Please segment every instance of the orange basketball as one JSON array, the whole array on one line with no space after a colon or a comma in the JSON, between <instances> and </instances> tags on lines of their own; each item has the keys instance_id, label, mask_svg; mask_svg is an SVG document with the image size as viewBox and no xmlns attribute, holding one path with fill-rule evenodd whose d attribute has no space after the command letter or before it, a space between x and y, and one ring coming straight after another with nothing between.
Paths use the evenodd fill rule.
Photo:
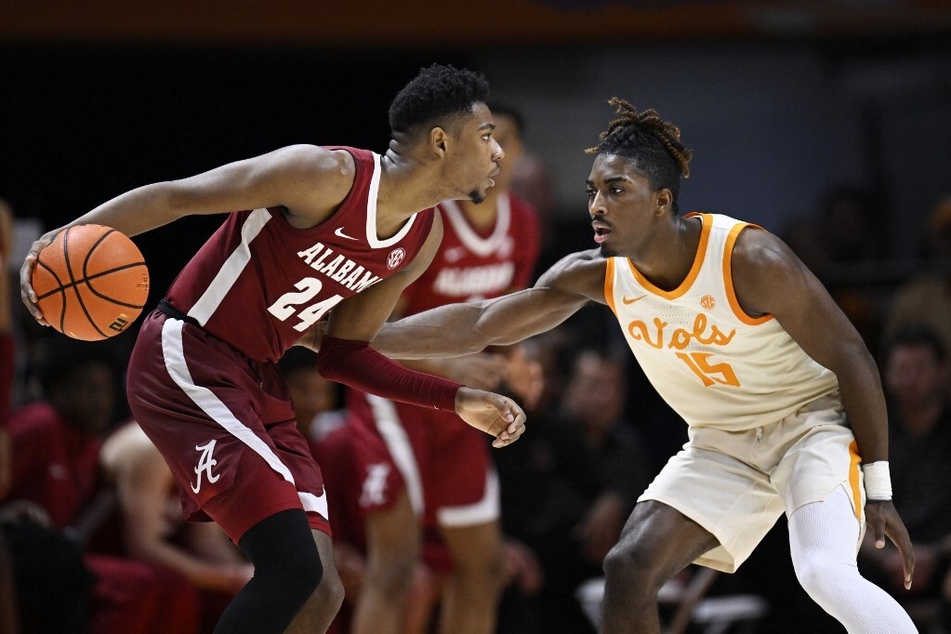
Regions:
<instances>
[{"instance_id":1,"label":"orange basketball","mask_svg":"<svg viewBox=\"0 0 951 634\"><path fill-rule=\"evenodd\" d=\"M110 227L90 224L75 226L59 233L51 243L40 252L31 280L38 299L38 305L46 320L57 330L73 338L88 341L100 340L120 334L139 316L147 301L149 290L149 273L142 254L129 237Z\"/></svg>"}]
</instances>

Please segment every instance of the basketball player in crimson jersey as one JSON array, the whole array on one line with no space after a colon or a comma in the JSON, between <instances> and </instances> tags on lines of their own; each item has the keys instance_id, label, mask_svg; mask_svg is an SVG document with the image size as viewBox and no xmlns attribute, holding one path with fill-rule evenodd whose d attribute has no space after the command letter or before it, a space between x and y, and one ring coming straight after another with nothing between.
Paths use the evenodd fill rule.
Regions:
<instances>
[{"instance_id":1,"label":"basketball player in crimson jersey","mask_svg":"<svg viewBox=\"0 0 951 634\"><path fill-rule=\"evenodd\" d=\"M224 611L216 632L324 632L342 602L342 588L334 567L324 489L319 469L297 429L288 392L275 362L317 322L328 319L318 363L324 377L390 398L457 413L468 423L494 436L495 447L512 443L524 430L524 412L509 398L402 368L369 349L368 343L389 316L402 291L427 268L442 238L442 222L431 208L444 199L484 199L504 154L494 137L492 115L485 103L489 85L478 73L435 64L422 70L395 98L388 113L393 136L386 154L345 147L291 146L181 180L148 185L117 196L66 226L96 222L133 236L184 216L235 210L180 273L159 307L144 320L128 366L128 395L133 416L166 458L180 488L186 518L215 520L255 564L254 576ZM34 243L21 269L21 297L37 321L46 324L29 281L39 252L64 227L47 233Z\"/></svg>"},{"instance_id":2,"label":"basketball player in crimson jersey","mask_svg":"<svg viewBox=\"0 0 951 634\"><path fill-rule=\"evenodd\" d=\"M601 627L603 633L660 633L656 596L663 583L692 562L730 573L740 566L784 511L788 518L791 556L798 580L812 599L852 632L915 633L911 619L892 597L860 575L855 560L866 526L881 549L888 535L902 555L906 589L910 587L915 560L908 533L891 500L886 412L878 370L860 335L814 276L781 240L756 226L721 215L678 213L680 175L687 176L692 153L681 143L679 129L650 110L640 113L626 101L614 99L618 116L601 136L587 183L588 208L597 249L568 255L543 274L533 288L496 299L436 308L390 324L379 333L373 345L395 358L464 354L491 345L508 344L556 327L591 300L612 308L630 348L657 391L689 425L689 442L670 460L639 499L619 539L604 561L605 585Z\"/></svg>"},{"instance_id":3,"label":"basketball player in crimson jersey","mask_svg":"<svg viewBox=\"0 0 951 634\"><path fill-rule=\"evenodd\" d=\"M499 517L499 488L484 436L448 412L421 408L353 390L348 394L349 424L358 457L356 477L364 482L359 506L366 519L367 567L351 628L355 634L399 633L407 597L409 579L422 556L423 526L437 526L453 565L445 582L439 629L443 632L493 633L502 581L502 541ZM439 206L444 225L444 237L431 266L402 295L395 314L411 314L448 303L498 296L529 285L539 250L538 218L535 210L508 190L512 167L522 151L520 115L508 108L492 105L496 138L507 154L484 201L443 201ZM483 389L494 389L505 373L503 355L472 355L417 364L410 367L465 382L481 380Z\"/></svg>"}]
</instances>

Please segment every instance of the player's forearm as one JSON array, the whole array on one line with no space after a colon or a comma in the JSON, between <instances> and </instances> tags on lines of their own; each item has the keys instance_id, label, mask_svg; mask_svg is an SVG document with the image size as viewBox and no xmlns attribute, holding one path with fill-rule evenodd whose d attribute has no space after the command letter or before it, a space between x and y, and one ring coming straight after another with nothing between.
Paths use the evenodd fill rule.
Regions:
<instances>
[{"instance_id":1,"label":"player's forearm","mask_svg":"<svg viewBox=\"0 0 951 634\"><path fill-rule=\"evenodd\" d=\"M372 341L372 346L387 356L398 359L416 359L434 356L457 356L481 351L489 346L502 346L514 344L558 326L588 301L584 296L544 287L535 287L490 300L447 305L417 314L385 325Z\"/></svg>"},{"instance_id":2,"label":"player's forearm","mask_svg":"<svg viewBox=\"0 0 951 634\"><path fill-rule=\"evenodd\" d=\"M837 372L843 405L850 426L856 439L859 454L864 464L888 460L888 439L887 412L879 375L873 360L864 348L855 354L855 358L846 371Z\"/></svg>"},{"instance_id":3,"label":"player's forearm","mask_svg":"<svg viewBox=\"0 0 951 634\"><path fill-rule=\"evenodd\" d=\"M474 304L452 304L385 324L371 342L371 347L389 357L402 360L425 359L433 357L453 357L481 351L493 342L487 340L484 333L476 329L480 309Z\"/></svg>"},{"instance_id":4,"label":"player's forearm","mask_svg":"<svg viewBox=\"0 0 951 634\"><path fill-rule=\"evenodd\" d=\"M68 225L97 224L111 227L129 236L134 236L165 225L189 213L187 208L176 202L173 193L173 186L169 183L158 183L140 187L120 195L100 205L77 219Z\"/></svg>"}]
</instances>

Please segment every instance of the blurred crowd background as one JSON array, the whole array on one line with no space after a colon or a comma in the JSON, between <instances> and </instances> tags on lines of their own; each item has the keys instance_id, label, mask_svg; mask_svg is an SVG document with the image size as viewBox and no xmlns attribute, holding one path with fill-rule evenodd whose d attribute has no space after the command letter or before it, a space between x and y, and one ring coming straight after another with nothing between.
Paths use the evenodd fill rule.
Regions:
<instances>
[{"instance_id":1,"label":"blurred crowd background","mask_svg":"<svg viewBox=\"0 0 951 634\"><path fill-rule=\"evenodd\" d=\"M341 144L385 151L389 135L385 111L394 93L423 66L437 61L479 70L490 80L493 100L517 109L524 119L525 154L516 167L512 190L536 207L541 219L539 273L564 253L593 246L583 191L591 160L585 153L613 114L606 100L616 95L676 123L695 157L681 191L681 210L723 213L754 222L784 238L829 288L879 361L889 403L895 500L918 548L920 576L910 596L897 584L894 551L863 550L862 571L906 602L924 632L949 631L951 596L951 408L951 3L931 0L793 2L514 0L473 3L309 3L302 0L135 3L8 0L0 14L0 197L3 203L0 350L6 352L4 422L48 420L14 439L14 487L0 483L0 631L206 631L226 597L247 578L246 564L217 534L186 537L162 494L131 507L123 494L121 454L145 464L155 456L128 429L121 377L135 329L103 344L75 344L33 323L19 303L17 272L30 241L122 191L156 180L175 179L292 143ZM545 369L545 392L530 412L529 431L518 444L495 454L501 477L510 584L500 608L499 632L593 632L600 559L640 491L686 438L686 427L661 402L631 359L607 310L592 307L525 348ZM760 550L732 577L689 570L666 591L665 616L671 632L841 632L795 584L781 520ZM152 271L151 307L162 297L173 276L222 219L194 217L136 238ZM341 392L322 383L307 359L287 359L288 376L304 367L306 393L322 395L302 413L318 452L341 425ZM438 602L438 563L419 581L417 631L427 631ZM188 561L164 550L156 566L155 543L136 544L132 536L174 534ZM170 486L158 474L153 492Z\"/></svg>"}]
</instances>

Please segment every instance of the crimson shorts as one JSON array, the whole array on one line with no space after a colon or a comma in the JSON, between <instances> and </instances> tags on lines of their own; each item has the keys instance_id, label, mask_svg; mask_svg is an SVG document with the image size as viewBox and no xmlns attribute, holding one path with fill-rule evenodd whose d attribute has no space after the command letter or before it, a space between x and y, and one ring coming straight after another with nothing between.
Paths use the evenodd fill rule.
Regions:
<instances>
[{"instance_id":1,"label":"crimson shorts","mask_svg":"<svg viewBox=\"0 0 951 634\"><path fill-rule=\"evenodd\" d=\"M348 394L349 424L355 437L354 445L356 469L362 483L359 505L364 514L391 507L401 492L405 491L416 514L429 522L444 526L470 526L496 520L499 516L499 484L489 454L490 436L470 426L453 413L396 402L351 390Z\"/></svg>"},{"instance_id":2,"label":"crimson shorts","mask_svg":"<svg viewBox=\"0 0 951 634\"><path fill-rule=\"evenodd\" d=\"M145 318L129 362L127 388L130 407L137 422L164 456L180 488L184 518L191 520L215 520L236 543L247 530L270 515L293 508L305 509L312 527L330 534L322 474L303 436L298 431L288 391L275 364L255 362L225 342L194 325L169 317L157 310Z\"/></svg>"}]
</instances>

